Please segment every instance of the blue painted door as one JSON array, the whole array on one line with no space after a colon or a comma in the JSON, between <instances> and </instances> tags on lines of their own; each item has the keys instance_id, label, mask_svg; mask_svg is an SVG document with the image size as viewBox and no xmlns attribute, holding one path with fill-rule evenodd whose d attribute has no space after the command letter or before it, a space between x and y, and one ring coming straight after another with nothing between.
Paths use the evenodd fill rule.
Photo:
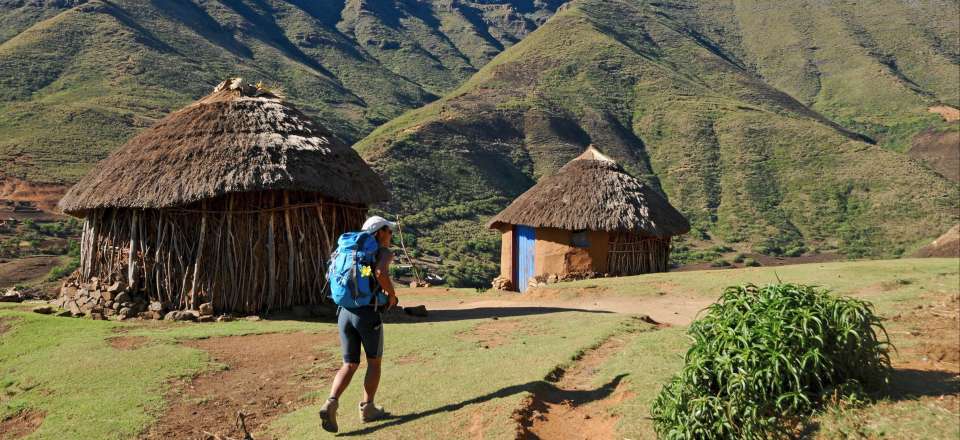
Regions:
<instances>
[{"instance_id":1,"label":"blue painted door","mask_svg":"<svg viewBox=\"0 0 960 440\"><path fill-rule=\"evenodd\" d=\"M534 259L535 237L535 231L532 227L516 225L515 232L517 246L516 251L516 261L517 281L518 291L523 292L528 288L528 280L534 276Z\"/></svg>"}]
</instances>

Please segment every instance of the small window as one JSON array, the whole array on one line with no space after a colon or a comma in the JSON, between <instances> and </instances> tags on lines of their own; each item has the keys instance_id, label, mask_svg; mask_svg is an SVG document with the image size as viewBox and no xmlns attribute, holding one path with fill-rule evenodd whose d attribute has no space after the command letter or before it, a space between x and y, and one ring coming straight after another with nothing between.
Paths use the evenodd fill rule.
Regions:
<instances>
[{"instance_id":1,"label":"small window","mask_svg":"<svg viewBox=\"0 0 960 440\"><path fill-rule=\"evenodd\" d=\"M589 248L590 246L589 235L588 231L584 230L574 231L571 237L571 245L578 248Z\"/></svg>"}]
</instances>

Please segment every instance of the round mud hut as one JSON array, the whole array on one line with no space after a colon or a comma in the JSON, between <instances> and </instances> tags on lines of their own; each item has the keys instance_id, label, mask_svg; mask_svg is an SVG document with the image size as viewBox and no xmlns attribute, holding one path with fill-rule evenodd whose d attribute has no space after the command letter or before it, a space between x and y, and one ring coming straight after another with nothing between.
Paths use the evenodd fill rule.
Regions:
<instances>
[{"instance_id":1,"label":"round mud hut","mask_svg":"<svg viewBox=\"0 0 960 440\"><path fill-rule=\"evenodd\" d=\"M59 203L60 210L84 220L78 276L80 283L125 283L128 289L168 309L194 310L209 302L216 312L259 313L324 302L326 262L340 233L361 228L369 204L387 200L389 196L381 180L357 153L274 93L258 86L246 85L239 78L221 82L210 95L166 117L119 148L70 189Z\"/></svg>"},{"instance_id":2,"label":"round mud hut","mask_svg":"<svg viewBox=\"0 0 960 440\"><path fill-rule=\"evenodd\" d=\"M524 292L532 279L541 279L555 275L559 278L596 273L621 276L664 271L668 270L671 237L689 232L690 222L661 195L638 179L630 175L617 163L590 146L584 153L561 168L557 173L542 179L491 220L487 226L502 232L501 268L500 286Z\"/></svg>"}]
</instances>

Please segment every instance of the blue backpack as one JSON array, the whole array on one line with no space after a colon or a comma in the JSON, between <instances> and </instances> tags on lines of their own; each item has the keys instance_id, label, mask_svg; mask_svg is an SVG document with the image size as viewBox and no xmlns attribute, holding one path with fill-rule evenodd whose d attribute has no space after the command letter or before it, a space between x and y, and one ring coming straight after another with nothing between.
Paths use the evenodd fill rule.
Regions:
<instances>
[{"instance_id":1,"label":"blue backpack","mask_svg":"<svg viewBox=\"0 0 960 440\"><path fill-rule=\"evenodd\" d=\"M380 245L374 236L366 232L348 232L340 236L338 240L338 246L331 256L327 275L330 285L332 299L336 305L346 308L355 308L365 306L386 304L388 301L375 277L376 258Z\"/></svg>"}]
</instances>

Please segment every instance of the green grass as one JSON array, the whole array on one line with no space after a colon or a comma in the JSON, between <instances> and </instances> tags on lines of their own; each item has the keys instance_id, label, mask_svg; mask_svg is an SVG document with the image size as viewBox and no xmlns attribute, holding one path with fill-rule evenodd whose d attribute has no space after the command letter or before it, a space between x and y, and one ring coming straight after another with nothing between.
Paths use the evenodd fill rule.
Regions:
<instances>
[{"instance_id":1,"label":"green grass","mask_svg":"<svg viewBox=\"0 0 960 440\"><path fill-rule=\"evenodd\" d=\"M122 323L61 318L30 313L28 305L0 304L0 319L12 326L0 345L0 368L3 390L0 400L0 419L28 408L47 412L42 426L31 438L132 438L162 413L165 385L169 380L223 367L203 352L177 344L178 340L273 332L332 332L332 323L277 320L245 321L211 324ZM360 381L356 379L342 398L341 431L388 438L434 438L440 433L472 438L479 425L485 438L512 437L515 426L510 416L520 403L555 367L565 365L578 353L625 329L633 320L627 316L601 313L565 312L503 318L387 324L384 382L378 401L401 418L362 426L353 411L360 393ZM920 259L912 260L864 261L713 271L670 273L555 284L561 299L585 294L638 298L659 296L657 292L716 299L724 286L752 282L759 284L782 281L822 285L840 294L865 298L875 303L879 314L888 318L932 301L943 301L959 294L960 265L956 259ZM597 388L624 374L627 395L609 411L620 416L617 429L624 438L654 439L649 413L651 401L669 377L679 370L689 343L683 326L632 333L626 346L601 365L592 381ZM893 438L955 438L960 429L957 414L937 404L936 396L896 400L884 398L874 404L851 408L829 407L813 420L820 426L814 435L824 438L847 438L853 434ZM303 390L304 407L274 420L264 433L282 438L326 438L317 425L316 412L329 384L320 383L317 391ZM438 289L434 296L399 294L408 305L425 298L470 301L489 297L466 289L447 291ZM919 342L899 320L885 323L898 349L908 354ZM125 329L124 336L146 336L150 342L133 351L113 350L106 340L117 335L116 329ZM498 342L464 336L480 326L494 328L486 334L499 336ZM325 347L333 355L337 346Z\"/></svg>"},{"instance_id":2,"label":"green grass","mask_svg":"<svg viewBox=\"0 0 960 440\"><path fill-rule=\"evenodd\" d=\"M163 385L168 378L191 374L203 369L205 356L202 352L173 345L152 345L136 351L120 352L111 348L106 341L116 324L99 321L60 319L28 313L0 311L0 317L13 320L13 330L3 336L5 343L0 346L3 394L0 418L5 418L27 408L46 412L45 421L32 438L88 438L123 439L132 437L153 418L149 414L161 408Z\"/></svg>"},{"instance_id":3,"label":"green grass","mask_svg":"<svg viewBox=\"0 0 960 440\"><path fill-rule=\"evenodd\" d=\"M600 280L583 280L552 285L564 295L574 296L577 291L587 286L601 286L604 291L617 296L653 296L662 291L673 293L717 298L724 287L739 284L747 280L759 284L775 283L779 280L800 284L816 285L843 295L855 295L873 289L882 290L891 285L897 285L900 293L915 295L935 286L940 290L946 289L943 283L958 275L960 268L955 258L872 260L804 264L787 266L746 268L734 270L720 270L649 274L636 277L612 278ZM917 280L905 285L897 284L897 280Z\"/></svg>"},{"instance_id":4,"label":"green grass","mask_svg":"<svg viewBox=\"0 0 960 440\"><path fill-rule=\"evenodd\" d=\"M341 400L341 432L401 438L435 438L440 431L463 433L469 432L472 422L483 424L485 438L500 438L512 436L515 429L511 416L520 400L534 390L555 367L568 361L582 348L589 347L613 332L628 319L622 316L573 312L523 318L502 318L498 321L473 320L425 325L402 325L388 326L388 346L391 353L386 358L382 390L376 398L400 419L362 427L357 423L355 412L361 390L361 383L352 383ZM322 398L317 403L287 415L273 424L276 436L291 439L317 438L316 415ZM503 336L507 340L501 345L486 350L482 344L459 338L457 334L480 326L498 322L502 325L513 321L521 324ZM404 356L414 356L423 362L399 365L394 360Z\"/></svg>"}]
</instances>

